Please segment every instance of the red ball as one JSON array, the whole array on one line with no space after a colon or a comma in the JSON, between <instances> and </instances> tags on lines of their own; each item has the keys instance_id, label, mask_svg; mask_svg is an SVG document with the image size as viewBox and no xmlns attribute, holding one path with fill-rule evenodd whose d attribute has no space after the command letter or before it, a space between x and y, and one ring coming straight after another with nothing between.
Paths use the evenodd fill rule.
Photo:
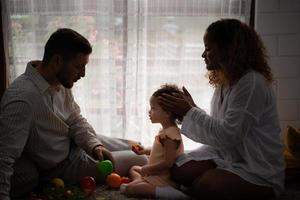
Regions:
<instances>
[{"instance_id":1,"label":"red ball","mask_svg":"<svg viewBox=\"0 0 300 200\"><path fill-rule=\"evenodd\" d=\"M121 177L121 183L125 183L126 184L131 182L131 179L127 177Z\"/></svg>"},{"instance_id":2,"label":"red ball","mask_svg":"<svg viewBox=\"0 0 300 200\"><path fill-rule=\"evenodd\" d=\"M87 194L85 195L90 195L94 190L96 187L96 183L93 177L89 176L86 176L80 180L80 186L84 191Z\"/></svg>"}]
</instances>

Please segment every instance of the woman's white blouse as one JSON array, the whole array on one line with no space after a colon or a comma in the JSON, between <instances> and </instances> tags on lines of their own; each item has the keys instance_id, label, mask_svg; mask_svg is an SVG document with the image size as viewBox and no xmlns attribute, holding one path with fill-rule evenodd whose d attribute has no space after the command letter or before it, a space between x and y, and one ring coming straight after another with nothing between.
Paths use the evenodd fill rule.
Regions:
<instances>
[{"instance_id":1,"label":"woman's white blouse","mask_svg":"<svg viewBox=\"0 0 300 200\"><path fill-rule=\"evenodd\" d=\"M276 102L276 98L273 92L272 87L261 74L253 71L248 71L234 86L223 89L223 102L221 102L221 89L217 88L214 93L211 105L211 115L206 114L204 110L196 107L190 109L184 118L182 126L182 133L193 140L205 145L178 159L177 164L180 165L190 160L204 160L213 159L219 168L233 172L249 182L259 185L272 186L276 195L280 194L284 188L284 169L285 165L282 152L283 148L277 111Z\"/></svg>"}]
</instances>

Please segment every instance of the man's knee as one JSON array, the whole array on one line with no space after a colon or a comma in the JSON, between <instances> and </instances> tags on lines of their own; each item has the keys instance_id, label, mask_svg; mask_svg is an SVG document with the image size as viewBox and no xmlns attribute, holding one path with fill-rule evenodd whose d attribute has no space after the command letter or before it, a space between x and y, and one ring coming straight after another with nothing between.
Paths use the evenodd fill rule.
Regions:
<instances>
[{"instance_id":1,"label":"man's knee","mask_svg":"<svg viewBox=\"0 0 300 200\"><path fill-rule=\"evenodd\" d=\"M14 165L14 172L11 178L11 196L14 197L21 197L29 193L36 187L37 187L39 180L39 173L36 166L35 165L32 161L24 157L23 157L16 161Z\"/></svg>"},{"instance_id":2,"label":"man's knee","mask_svg":"<svg viewBox=\"0 0 300 200\"><path fill-rule=\"evenodd\" d=\"M129 151L116 151L112 152L113 157L115 162L115 171L122 176L127 176L130 168L135 165L142 166L146 164L147 164L148 161L147 156L143 155L138 155L134 154L131 150Z\"/></svg>"}]
</instances>

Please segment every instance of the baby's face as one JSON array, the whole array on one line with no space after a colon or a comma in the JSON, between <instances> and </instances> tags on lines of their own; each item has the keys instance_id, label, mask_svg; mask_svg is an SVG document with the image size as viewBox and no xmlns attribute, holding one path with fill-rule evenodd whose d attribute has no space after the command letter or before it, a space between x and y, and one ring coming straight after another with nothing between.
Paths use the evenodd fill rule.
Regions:
<instances>
[{"instance_id":1,"label":"baby's face","mask_svg":"<svg viewBox=\"0 0 300 200\"><path fill-rule=\"evenodd\" d=\"M158 103L157 97L152 96L150 99L150 104L149 117L152 123L161 123L165 121L165 120L169 118L169 117L168 113L164 110L162 108Z\"/></svg>"}]
</instances>

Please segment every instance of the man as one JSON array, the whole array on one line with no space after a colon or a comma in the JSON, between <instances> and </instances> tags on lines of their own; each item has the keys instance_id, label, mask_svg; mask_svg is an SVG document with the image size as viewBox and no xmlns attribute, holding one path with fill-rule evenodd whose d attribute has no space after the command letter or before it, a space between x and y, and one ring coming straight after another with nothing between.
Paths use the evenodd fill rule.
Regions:
<instances>
[{"instance_id":1,"label":"man","mask_svg":"<svg viewBox=\"0 0 300 200\"><path fill-rule=\"evenodd\" d=\"M85 67L89 60L92 48L87 39L73 30L64 28L58 30L51 35L45 46L43 61L32 61L28 63L25 73L20 76L11 84L2 97L0 121L0 200L10 199L10 195L14 197L24 195L37 186L39 180L48 180L54 177L59 177L70 183L75 183L85 176L93 176L98 182L103 181L97 172L95 167L97 160L109 159L114 162L116 171L122 174L132 165L145 163L145 158L138 157L133 154L116 152L115 154L110 152L97 137L93 129L86 120L81 116L79 107L74 100L71 90L73 84L85 75ZM104 142L116 149L130 149L129 145L104 137ZM114 146L121 143L118 147Z\"/></svg>"}]
</instances>

